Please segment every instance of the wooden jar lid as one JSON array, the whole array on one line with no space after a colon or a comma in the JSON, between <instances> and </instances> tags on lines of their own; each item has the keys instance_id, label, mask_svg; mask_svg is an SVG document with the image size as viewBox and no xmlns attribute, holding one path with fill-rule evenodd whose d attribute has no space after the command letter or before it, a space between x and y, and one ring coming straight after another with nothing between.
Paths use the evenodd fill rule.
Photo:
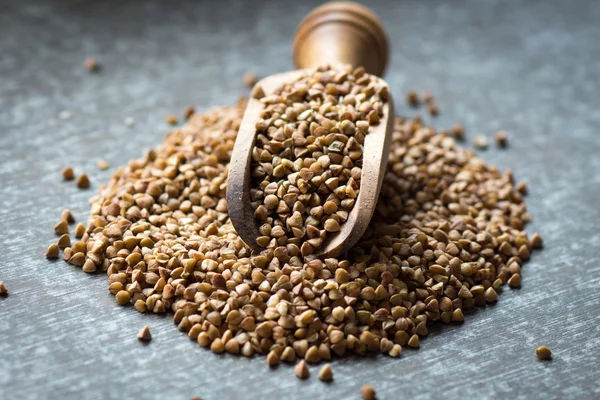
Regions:
<instances>
[{"instance_id":1,"label":"wooden jar lid","mask_svg":"<svg viewBox=\"0 0 600 400\"><path fill-rule=\"evenodd\" d=\"M386 34L381 22L375 14L364 6L351 2L330 2L315 9L301 21L295 36L293 47L293 57L295 65L299 68L309 68L327 64L341 63L364 67L368 73L380 76L384 73L388 60L389 47Z\"/></svg>"}]
</instances>

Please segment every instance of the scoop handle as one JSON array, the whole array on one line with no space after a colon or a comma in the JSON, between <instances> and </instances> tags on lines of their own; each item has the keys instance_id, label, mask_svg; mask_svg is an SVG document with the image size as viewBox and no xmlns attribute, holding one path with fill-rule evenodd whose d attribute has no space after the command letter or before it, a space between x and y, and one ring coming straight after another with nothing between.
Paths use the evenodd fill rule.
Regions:
<instances>
[{"instance_id":1,"label":"scoop handle","mask_svg":"<svg viewBox=\"0 0 600 400\"><path fill-rule=\"evenodd\" d=\"M294 63L299 68L309 68L327 64L350 64L355 67L362 66L368 73L380 76L384 73L388 60L389 47L386 32L381 22L373 12L365 7L356 3L343 1L327 3L314 9L303 19L298 28L294 39L293 50Z\"/></svg>"}]
</instances>

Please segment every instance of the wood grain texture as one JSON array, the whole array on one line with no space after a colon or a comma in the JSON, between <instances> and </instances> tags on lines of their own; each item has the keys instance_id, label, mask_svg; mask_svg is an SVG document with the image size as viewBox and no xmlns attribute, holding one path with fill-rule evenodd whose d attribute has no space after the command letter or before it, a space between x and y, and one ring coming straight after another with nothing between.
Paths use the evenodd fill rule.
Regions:
<instances>
[{"instance_id":1,"label":"wood grain texture","mask_svg":"<svg viewBox=\"0 0 600 400\"><path fill-rule=\"evenodd\" d=\"M599 398L600 296L599 232L600 148L600 40L600 7L597 1L536 0L521 2L495 0L369 1L396 43L386 79L396 99L399 116L415 113L399 100L409 88L432 91L442 112L432 123L441 129L463 121L468 138L502 129L509 132L509 149L483 152L484 159L502 169L512 168L518 180L528 181L530 193L526 200L534 220L528 230L542 232L546 246L523 267L523 289L503 291L496 306L479 309L461 326L436 327L417 352L405 348L401 357L346 358L332 362L335 382L326 386L316 378L319 368L311 368L311 380L299 381L287 365L270 372L263 357L249 359L214 355L187 339L167 318L140 315L131 307L116 306L103 276L90 276L61 261L47 262L42 255L55 237L52 231L63 207L70 207L80 222L86 218L87 200L115 169L161 141L168 128L163 118L192 102L200 110L232 102L246 90L241 78L247 70L266 76L293 68L289 54L296 24L317 2L265 1L250 7L248 1L202 2L32 0L25 2L0 0L0 279L8 286L10 296L0 299L0 399L188 399L196 395L206 399L359 399L362 384L374 385L381 399L548 399ZM90 174L93 188L85 192L61 181L60 172L66 164ZM552 349L555 359L549 363L538 362L533 351L541 343ZM105 67L98 75L89 75L82 63L91 54ZM136 333L148 323L154 338L147 347L137 341ZM110 161L110 171L96 171L99 157ZM73 117L60 121L58 114L67 108ZM137 121L131 129L122 123L129 115Z\"/></svg>"}]
</instances>

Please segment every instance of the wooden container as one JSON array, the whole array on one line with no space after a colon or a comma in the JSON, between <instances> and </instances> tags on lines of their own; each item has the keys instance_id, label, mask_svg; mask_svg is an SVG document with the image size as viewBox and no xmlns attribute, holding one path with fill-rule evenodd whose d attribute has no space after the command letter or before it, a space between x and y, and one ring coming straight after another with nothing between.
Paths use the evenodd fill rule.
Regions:
<instances>
[{"instance_id":1,"label":"wooden container","mask_svg":"<svg viewBox=\"0 0 600 400\"><path fill-rule=\"evenodd\" d=\"M368 73L382 77L388 62L389 47L386 34L382 24L375 14L363 6L350 2L330 2L315 9L300 22L293 44L293 57L295 65L300 69L314 67L325 64L341 63L364 67Z\"/></svg>"}]
</instances>

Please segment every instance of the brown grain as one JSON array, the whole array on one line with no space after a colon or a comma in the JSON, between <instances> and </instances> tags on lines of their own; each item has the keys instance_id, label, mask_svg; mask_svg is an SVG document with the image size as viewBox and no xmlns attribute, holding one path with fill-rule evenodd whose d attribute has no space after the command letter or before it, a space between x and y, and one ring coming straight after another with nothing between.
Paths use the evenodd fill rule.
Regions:
<instances>
[{"instance_id":1,"label":"brown grain","mask_svg":"<svg viewBox=\"0 0 600 400\"><path fill-rule=\"evenodd\" d=\"M57 223L54 227L54 230L56 234L62 235L68 233L68 222L65 220L61 220L61 221Z\"/></svg>"},{"instance_id":2,"label":"brown grain","mask_svg":"<svg viewBox=\"0 0 600 400\"><path fill-rule=\"evenodd\" d=\"M45 255L47 259L57 259L59 256L59 248L57 244L51 244L48 248Z\"/></svg>"},{"instance_id":3,"label":"brown grain","mask_svg":"<svg viewBox=\"0 0 600 400\"><path fill-rule=\"evenodd\" d=\"M419 106L420 102L417 92L413 90L409 90L406 95L406 100L409 105L413 107Z\"/></svg>"},{"instance_id":4,"label":"brown grain","mask_svg":"<svg viewBox=\"0 0 600 400\"><path fill-rule=\"evenodd\" d=\"M152 340L152 336L149 327L146 325L138 332L137 337L139 340L148 342Z\"/></svg>"},{"instance_id":5,"label":"brown grain","mask_svg":"<svg viewBox=\"0 0 600 400\"><path fill-rule=\"evenodd\" d=\"M61 220L66 221L69 223L73 223L75 222L75 218L74 217L69 209L64 209L61 213Z\"/></svg>"},{"instance_id":6,"label":"brown grain","mask_svg":"<svg viewBox=\"0 0 600 400\"><path fill-rule=\"evenodd\" d=\"M167 124L172 125L177 125L178 123L178 117L173 114L171 114L167 116L165 120Z\"/></svg>"},{"instance_id":7,"label":"brown grain","mask_svg":"<svg viewBox=\"0 0 600 400\"><path fill-rule=\"evenodd\" d=\"M65 233L58 239L57 244L58 248L63 249L67 247L71 246L71 243L69 235Z\"/></svg>"},{"instance_id":8,"label":"brown grain","mask_svg":"<svg viewBox=\"0 0 600 400\"><path fill-rule=\"evenodd\" d=\"M99 71L100 67L100 65L94 57L89 57L85 60L84 64L86 68L89 72L95 72Z\"/></svg>"},{"instance_id":9,"label":"brown grain","mask_svg":"<svg viewBox=\"0 0 600 400\"><path fill-rule=\"evenodd\" d=\"M330 364L325 364L320 370L318 376L321 381L327 382L331 382L333 379L333 372L331 368Z\"/></svg>"},{"instance_id":10,"label":"brown grain","mask_svg":"<svg viewBox=\"0 0 600 400\"><path fill-rule=\"evenodd\" d=\"M361 389L361 395L363 399L364 400L376 400L376 393L374 388L370 385L363 385Z\"/></svg>"},{"instance_id":11,"label":"brown grain","mask_svg":"<svg viewBox=\"0 0 600 400\"><path fill-rule=\"evenodd\" d=\"M310 373L305 361L304 360L300 360L300 362L295 366L294 371L295 375L300 379L306 379L309 377Z\"/></svg>"},{"instance_id":12,"label":"brown grain","mask_svg":"<svg viewBox=\"0 0 600 400\"><path fill-rule=\"evenodd\" d=\"M477 148L481 150L483 150L487 149L488 145L488 140L485 136L481 135L477 135L473 140L473 145Z\"/></svg>"},{"instance_id":13,"label":"brown grain","mask_svg":"<svg viewBox=\"0 0 600 400\"><path fill-rule=\"evenodd\" d=\"M69 180L73 180L75 177L72 167L65 167L62 172L63 179L68 181Z\"/></svg>"},{"instance_id":14,"label":"brown grain","mask_svg":"<svg viewBox=\"0 0 600 400\"><path fill-rule=\"evenodd\" d=\"M433 100L431 100L427 102L427 109L430 115L433 116L437 116L439 113L439 109L436 102Z\"/></svg>"},{"instance_id":15,"label":"brown grain","mask_svg":"<svg viewBox=\"0 0 600 400\"><path fill-rule=\"evenodd\" d=\"M551 360L552 356L552 352L551 351L548 347L544 346L541 346L536 349L536 354L539 360Z\"/></svg>"},{"instance_id":16,"label":"brown grain","mask_svg":"<svg viewBox=\"0 0 600 400\"><path fill-rule=\"evenodd\" d=\"M495 135L495 141L497 146L501 148L505 148L507 145L508 140L508 136L506 132L504 131L498 131Z\"/></svg>"},{"instance_id":17,"label":"brown grain","mask_svg":"<svg viewBox=\"0 0 600 400\"><path fill-rule=\"evenodd\" d=\"M464 139L464 128L462 124L456 124L451 128L450 132L455 139L461 141Z\"/></svg>"},{"instance_id":18,"label":"brown grain","mask_svg":"<svg viewBox=\"0 0 600 400\"><path fill-rule=\"evenodd\" d=\"M103 171L108 169L110 166L110 165L107 161L103 160L99 160L97 163L97 167L98 169Z\"/></svg>"},{"instance_id":19,"label":"brown grain","mask_svg":"<svg viewBox=\"0 0 600 400\"><path fill-rule=\"evenodd\" d=\"M248 87L252 87L256 84L257 80L257 75L251 72L247 72L243 77L243 81Z\"/></svg>"},{"instance_id":20,"label":"brown grain","mask_svg":"<svg viewBox=\"0 0 600 400\"><path fill-rule=\"evenodd\" d=\"M191 105L187 105L183 112L184 121L185 120L189 120L194 114L196 112L194 107Z\"/></svg>"},{"instance_id":21,"label":"brown grain","mask_svg":"<svg viewBox=\"0 0 600 400\"><path fill-rule=\"evenodd\" d=\"M78 188L82 189L86 189L90 187L90 182L88 177L86 173L83 173L78 176L77 181L76 183Z\"/></svg>"}]
</instances>

